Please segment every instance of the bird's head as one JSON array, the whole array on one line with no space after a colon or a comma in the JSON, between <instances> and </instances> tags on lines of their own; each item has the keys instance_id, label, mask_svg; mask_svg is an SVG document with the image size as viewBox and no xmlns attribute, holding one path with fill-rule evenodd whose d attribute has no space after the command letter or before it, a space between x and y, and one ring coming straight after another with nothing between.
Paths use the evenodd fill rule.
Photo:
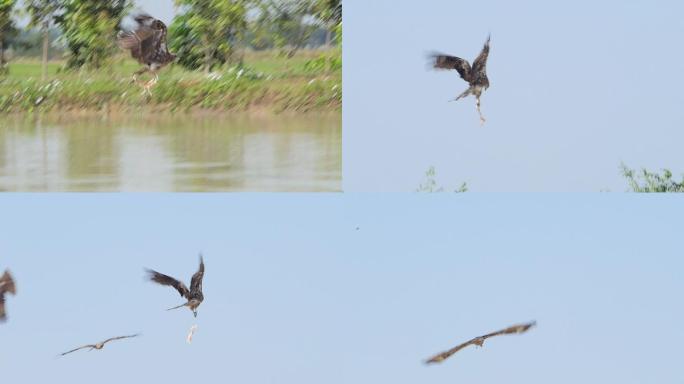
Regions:
<instances>
[{"instance_id":1,"label":"bird's head","mask_svg":"<svg viewBox=\"0 0 684 384\"><path fill-rule=\"evenodd\" d=\"M195 310L193 310L193 314L196 319L197 316L197 311Z\"/></svg>"}]
</instances>

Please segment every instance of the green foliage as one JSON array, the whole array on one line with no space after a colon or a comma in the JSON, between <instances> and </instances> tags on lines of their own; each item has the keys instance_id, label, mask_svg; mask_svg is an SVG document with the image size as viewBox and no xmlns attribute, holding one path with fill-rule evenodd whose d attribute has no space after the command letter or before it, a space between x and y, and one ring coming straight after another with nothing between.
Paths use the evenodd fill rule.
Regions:
<instances>
[{"instance_id":1,"label":"green foliage","mask_svg":"<svg viewBox=\"0 0 684 384\"><path fill-rule=\"evenodd\" d=\"M39 62L11 63L11 75L0 82L0 113L61 110L133 110L143 108L162 110L208 109L218 111L256 109L279 111L339 110L341 106L341 70L321 76L317 73L307 75L301 69L283 72L284 64L293 62L273 54L260 53L246 56L249 65L237 66L206 74L186 70L180 66L169 66L161 73L159 82L152 90L152 98L141 95L141 87L130 82L130 75L137 67L137 63L129 59L122 64L114 63L108 67L108 71L93 71L85 72L65 71L58 73L59 63L50 63L49 72L54 80L48 83L39 81L41 68ZM302 66L305 61L298 57L294 60Z\"/></svg>"},{"instance_id":2,"label":"green foliage","mask_svg":"<svg viewBox=\"0 0 684 384\"><path fill-rule=\"evenodd\" d=\"M430 193L439 192L444 192L444 187L438 185L436 178L436 171L434 166L430 166L426 172L424 181L419 186L415 192L426 192ZM468 190L467 184L464 181L459 188L453 191L457 193L467 192Z\"/></svg>"},{"instance_id":3,"label":"green foliage","mask_svg":"<svg viewBox=\"0 0 684 384\"><path fill-rule=\"evenodd\" d=\"M625 164L621 164L621 170L623 175L627 180L633 192L651 193L656 192L684 192L684 178L680 183L672 179L672 173L668 170L664 168L662 175L654 172L650 172L644 169L639 173L637 173L633 170L628 168Z\"/></svg>"},{"instance_id":4,"label":"green foliage","mask_svg":"<svg viewBox=\"0 0 684 384\"><path fill-rule=\"evenodd\" d=\"M69 58L67 64L67 68L98 68L102 67L117 50L115 43L116 32L119 24L131 5L130 0L63 0L63 13L56 19L63 32L63 36L67 43L69 52Z\"/></svg>"},{"instance_id":5,"label":"green foliage","mask_svg":"<svg viewBox=\"0 0 684 384\"><path fill-rule=\"evenodd\" d=\"M292 57L299 49L305 45L317 28L314 24L306 22L307 17L313 16L314 12L311 0L262 0L257 2L259 14L257 21L253 24L254 44L258 46L281 49L288 57Z\"/></svg>"},{"instance_id":6,"label":"green foliage","mask_svg":"<svg viewBox=\"0 0 684 384\"><path fill-rule=\"evenodd\" d=\"M5 48L8 44L11 38L15 36L17 32L12 17L12 13L17 0L0 0L0 76L8 71L4 54Z\"/></svg>"},{"instance_id":7,"label":"green foliage","mask_svg":"<svg viewBox=\"0 0 684 384\"><path fill-rule=\"evenodd\" d=\"M208 72L217 66L232 62L236 43L242 39L247 28L247 7L250 0L176 0L176 4L186 12L176 17L172 25L172 29L170 45L178 55L185 54L189 57L181 58L180 64L188 68L195 69L201 67Z\"/></svg>"},{"instance_id":8,"label":"green foliage","mask_svg":"<svg viewBox=\"0 0 684 384\"><path fill-rule=\"evenodd\" d=\"M337 54L322 54L315 58L308 61L304 64L304 70L310 73L322 73L338 71L342 69L342 60L341 55Z\"/></svg>"},{"instance_id":9,"label":"green foliage","mask_svg":"<svg viewBox=\"0 0 684 384\"><path fill-rule=\"evenodd\" d=\"M24 0L24 6L26 14L29 16L29 28L34 28L39 27L42 29L47 30L54 19L57 13L61 8L61 0Z\"/></svg>"}]
</instances>

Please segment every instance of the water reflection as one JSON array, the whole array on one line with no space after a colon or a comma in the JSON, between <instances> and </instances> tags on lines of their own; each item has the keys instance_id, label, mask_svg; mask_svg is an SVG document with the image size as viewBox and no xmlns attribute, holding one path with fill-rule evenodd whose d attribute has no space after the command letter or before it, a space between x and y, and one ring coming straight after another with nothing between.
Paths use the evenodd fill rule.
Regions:
<instances>
[{"instance_id":1,"label":"water reflection","mask_svg":"<svg viewBox=\"0 0 684 384\"><path fill-rule=\"evenodd\" d=\"M0 190L13 191L339 191L341 187L341 119L339 114L320 114L300 116L270 115L238 115L202 116L178 115L150 118L148 114L139 116L87 117L66 115L28 118L11 117L0 119Z\"/></svg>"}]
</instances>

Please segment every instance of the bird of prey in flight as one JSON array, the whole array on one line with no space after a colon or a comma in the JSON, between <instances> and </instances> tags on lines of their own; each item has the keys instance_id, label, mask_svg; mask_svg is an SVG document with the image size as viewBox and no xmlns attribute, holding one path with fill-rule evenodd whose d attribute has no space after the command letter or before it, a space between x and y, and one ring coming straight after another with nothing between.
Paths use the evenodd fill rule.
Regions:
<instances>
[{"instance_id":1,"label":"bird of prey in flight","mask_svg":"<svg viewBox=\"0 0 684 384\"><path fill-rule=\"evenodd\" d=\"M63 353L60 355L62 356L75 352L82 349L89 348L89 351L96 350L101 350L104 346L107 343L111 341L123 339L136 337L140 335L138 334L133 334L135 335L130 335L114 337L110 338L98 343L94 344L90 344L79 347Z\"/></svg>"},{"instance_id":2,"label":"bird of prey in flight","mask_svg":"<svg viewBox=\"0 0 684 384\"><path fill-rule=\"evenodd\" d=\"M157 72L163 67L175 60L176 55L169 52L167 46L167 27L163 22L143 13L134 17L138 27L132 31L120 31L117 36L118 44L121 49L130 50L132 57L145 67L134 73L133 81L137 83L137 76L149 71L153 74L153 78L143 85L143 94L151 95L151 87L155 85L159 78Z\"/></svg>"},{"instance_id":3,"label":"bird of prey in flight","mask_svg":"<svg viewBox=\"0 0 684 384\"><path fill-rule=\"evenodd\" d=\"M491 337L509 334L519 334L527 331L536 325L535 321L529 323L514 325L499 331L498 331L474 338L446 351L440 353L432 357L425 361L426 364L436 363L440 363L462 349L470 345L474 345L480 347L482 347L485 340Z\"/></svg>"},{"instance_id":4,"label":"bird of prey in flight","mask_svg":"<svg viewBox=\"0 0 684 384\"><path fill-rule=\"evenodd\" d=\"M9 271L10 270L6 270L0 278L0 322L6 321L5 298L6 293L16 294L16 286L14 281Z\"/></svg>"},{"instance_id":5,"label":"bird of prey in flight","mask_svg":"<svg viewBox=\"0 0 684 384\"><path fill-rule=\"evenodd\" d=\"M482 114L480 108L480 99L482 92L489 87L489 82L486 72L486 66L489 50L490 37L489 35L481 52L474 61L472 67L468 61L458 57L437 53L432 54L433 68L438 69L457 70L461 77L463 79L469 83L469 88L459 95L453 102L472 94L476 97L476 105L482 126L486 120Z\"/></svg>"},{"instance_id":6,"label":"bird of prey in flight","mask_svg":"<svg viewBox=\"0 0 684 384\"><path fill-rule=\"evenodd\" d=\"M174 278L149 269L147 270L150 280L162 285L171 286L179 292L181 296L185 298L187 302L178 306L167 309L172 310L186 306L192 311L195 317L197 317L197 309L202 302L204 298L202 291L202 283L204 272L203 256L200 253L200 261L199 270L193 275L191 280L190 289L188 289L184 283Z\"/></svg>"}]
</instances>

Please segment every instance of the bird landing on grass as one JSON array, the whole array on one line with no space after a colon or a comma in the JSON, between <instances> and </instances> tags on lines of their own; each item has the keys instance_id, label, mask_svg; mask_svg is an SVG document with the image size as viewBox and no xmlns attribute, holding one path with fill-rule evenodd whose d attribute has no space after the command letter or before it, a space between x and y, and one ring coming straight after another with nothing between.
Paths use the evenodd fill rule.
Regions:
<instances>
[{"instance_id":1,"label":"bird landing on grass","mask_svg":"<svg viewBox=\"0 0 684 384\"><path fill-rule=\"evenodd\" d=\"M481 52L474 61L472 67L467 60L457 57L438 53L434 53L429 56L432 60L433 68L450 70L454 69L460 74L461 78L469 83L469 88L467 89L452 101L456 101L467 96L472 95L476 96L476 104L478 113L480 117L480 124L483 125L486 120L481 112L480 105L480 99L481 95L489 86L489 82L486 72L486 66L490 45L490 37L489 35Z\"/></svg>"},{"instance_id":2,"label":"bird landing on grass","mask_svg":"<svg viewBox=\"0 0 684 384\"><path fill-rule=\"evenodd\" d=\"M158 71L165 66L175 60L176 55L169 52L167 46L167 27L163 22L143 13L134 17L138 27L132 31L120 31L117 36L118 45L121 49L130 50L132 57L145 67L133 73L133 82L138 83L137 77L147 72L152 73L153 78L142 85L143 87L143 95L147 95L151 97L151 88L159 81Z\"/></svg>"}]
</instances>

